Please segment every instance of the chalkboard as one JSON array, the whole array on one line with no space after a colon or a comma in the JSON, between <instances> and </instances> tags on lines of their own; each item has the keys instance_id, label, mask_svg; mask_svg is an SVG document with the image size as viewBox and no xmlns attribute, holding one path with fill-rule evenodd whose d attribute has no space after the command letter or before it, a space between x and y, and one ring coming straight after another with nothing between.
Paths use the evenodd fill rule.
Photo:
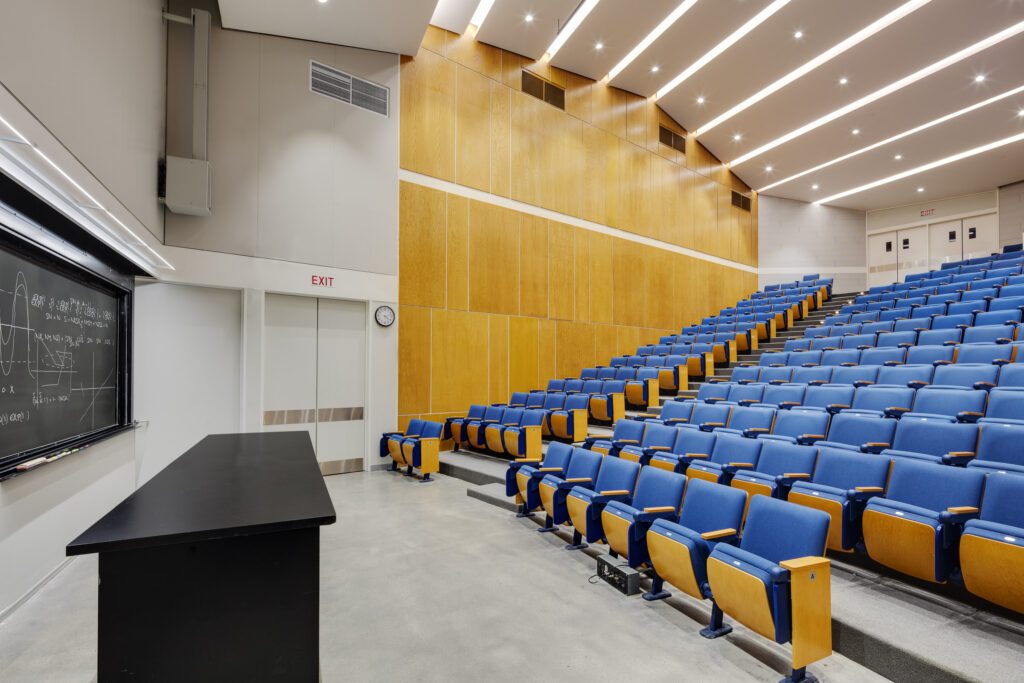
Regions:
<instances>
[{"instance_id":1,"label":"chalkboard","mask_svg":"<svg viewBox=\"0 0 1024 683\"><path fill-rule=\"evenodd\" d=\"M120 393L119 350L121 307L117 292L92 285L5 248L0 248L0 462L119 425Z\"/></svg>"}]
</instances>

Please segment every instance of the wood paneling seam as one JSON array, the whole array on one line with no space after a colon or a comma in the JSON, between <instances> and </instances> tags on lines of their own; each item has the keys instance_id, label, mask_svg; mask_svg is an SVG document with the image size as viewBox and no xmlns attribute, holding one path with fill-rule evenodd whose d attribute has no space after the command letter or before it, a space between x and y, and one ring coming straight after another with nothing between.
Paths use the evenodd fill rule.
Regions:
<instances>
[{"instance_id":1,"label":"wood paneling seam","mask_svg":"<svg viewBox=\"0 0 1024 683\"><path fill-rule=\"evenodd\" d=\"M399 169L399 180L461 196L481 202L535 216L564 223L593 232L607 235L635 243L664 250L754 274L759 272L756 267L633 233L609 226L496 195L405 169Z\"/></svg>"}]
</instances>

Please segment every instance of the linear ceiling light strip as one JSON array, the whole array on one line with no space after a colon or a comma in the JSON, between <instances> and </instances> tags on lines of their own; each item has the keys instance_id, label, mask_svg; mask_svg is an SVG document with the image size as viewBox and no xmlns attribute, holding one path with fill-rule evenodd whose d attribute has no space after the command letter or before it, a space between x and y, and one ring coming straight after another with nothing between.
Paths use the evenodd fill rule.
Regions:
<instances>
[{"instance_id":1,"label":"linear ceiling light strip","mask_svg":"<svg viewBox=\"0 0 1024 683\"><path fill-rule=\"evenodd\" d=\"M838 56L916 10L931 2L931 0L911 0L904 4L794 70L696 130L695 135L701 135L709 131L810 72Z\"/></svg>"},{"instance_id":2,"label":"linear ceiling light strip","mask_svg":"<svg viewBox=\"0 0 1024 683\"><path fill-rule=\"evenodd\" d=\"M473 26L477 31L482 25L490 11L495 1L496 0L480 0L480 1L471 17L469 25L467 27L467 31Z\"/></svg>"},{"instance_id":3,"label":"linear ceiling light strip","mask_svg":"<svg viewBox=\"0 0 1024 683\"><path fill-rule=\"evenodd\" d=\"M1024 132L1016 135L1005 138L937 160L921 166L877 180L815 201L814 204L823 204L887 184L971 157L1011 144L1024 140Z\"/></svg>"},{"instance_id":4,"label":"linear ceiling light strip","mask_svg":"<svg viewBox=\"0 0 1024 683\"><path fill-rule=\"evenodd\" d=\"M565 43L569 39L595 7L596 7L600 0L584 0L577 8L563 28L558 33L544 55L544 60L549 60L555 56Z\"/></svg>"},{"instance_id":5,"label":"linear ceiling light strip","mask_svg":"<svg viewBox=\"0 0 1024 683\"><path fill-rule=\"evenodd\" d=\"M912 84L941 70L1018 34L1024 31L1024 20L1012 26L909 75L786 134L729 162L728 166L736 166L759 156L775 148L873 102Z\"/></svg>"},{"instance_id":6,"label":"linear ceiling light strip","mask_svg":"<svg viewBox=\"0 0 1024 683\"><path fill-rule=\"evenodd\" d=\"M603 80L610 81L618 75L679 19L696 4L698 0L686 0L679 5L664 19L617 64L610 70Z\"/></svg>"},{"instance_id":7,"label":"linear ceiling light strip","mask_svg":"<svg viewBox=\"0 0 1024 683\"><path fill-rule=\"evenodd\" d=\"M774 0L771 4L748 21L665 85L656 94L656 98L660 99L673 90L702 68L788 4L792 0Z\"/></svg>"},{"instance_id":8,"label":"linear ceiling light strip","mask_svg":"<svg viewBox=\"0 0 1024 683\"><path fill-rule=\"evenodd\" d=\"M1024 85L992 97L902 132L880 141L795 174L770 184L756 191L761 193L783 184L847 160L930 128L936 126L1017 94L1024 92Z\"/></svg>"}]
</instances>

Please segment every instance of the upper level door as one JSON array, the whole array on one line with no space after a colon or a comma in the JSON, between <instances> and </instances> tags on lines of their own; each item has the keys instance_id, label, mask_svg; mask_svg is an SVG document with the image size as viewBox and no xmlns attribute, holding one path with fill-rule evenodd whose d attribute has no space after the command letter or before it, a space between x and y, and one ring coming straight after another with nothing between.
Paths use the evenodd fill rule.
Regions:
<instances>
[{"instance_id":1,"label":"upper level door","mask_svg":"<svg viewBox=\"0 0 1024 683\"><path fill-rule=\"evenodd\" d=\"M929 265L931 269L939 269L943 263L959 261L965 258L964 249L962 221L958 219L929 225Z\"/></svg>"},{"instance_id":2,"label":"upper level door","mask_svg":"<svg viewBox=\"0 0 1024 683\"><path fill-rule=\"evenodd\" d=\"M896 278L897 267L896 244L896 232L868 235L868 272L867 283L868 287L878 286L892 283Z\"/></svg>"},{"instance_id":3,"label":"upper level door","mask_svg":"<svg viewBox=\"0 0 1024 683\"><path fill-rule=\"evenodd\" d=\"M907 275L917 273L929 271L928 257L929 251L929 227L923 226L902 229L897 232L897 281L903 281Z\"/></svg>"},{"instance_id":4,"label":"upper level door","mask_svg":"<svg viewBox=\"0 0 1024 683\"><path fill-rule=\"evenodd\" d=\"M999 251L999 232L998 215L994 213L962 219L963 226L964 258L973 258L987 255Z\"/></svg>"}]
</instances>

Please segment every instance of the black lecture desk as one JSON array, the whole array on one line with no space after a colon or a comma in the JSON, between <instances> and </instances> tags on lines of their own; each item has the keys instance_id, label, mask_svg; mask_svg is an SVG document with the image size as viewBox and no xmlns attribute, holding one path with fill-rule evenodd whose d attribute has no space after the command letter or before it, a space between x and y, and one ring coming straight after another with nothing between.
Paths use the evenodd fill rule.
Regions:
<instances>
[{"instance_id":1,"label":"black lecture desk","mask_svg":"<svg viewBox=\"0 0 1024 683\"><path fill-rule=\"evenodd\" d=\"M320 472L308 432L209 435L163 470L67 546L67 555L99 553L98 681L317 681L319 673L319 526L335 523L336 514Z\"/></svg>"}]
</instances>

